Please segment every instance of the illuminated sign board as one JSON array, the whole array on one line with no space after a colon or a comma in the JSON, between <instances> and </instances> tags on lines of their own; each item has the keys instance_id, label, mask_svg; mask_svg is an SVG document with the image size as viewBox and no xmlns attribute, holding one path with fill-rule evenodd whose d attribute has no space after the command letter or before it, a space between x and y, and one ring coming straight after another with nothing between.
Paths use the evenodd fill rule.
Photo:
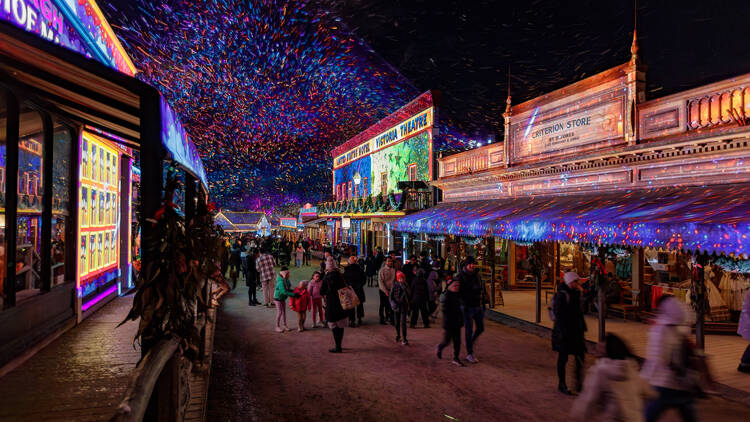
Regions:
<instances>
[{"instance_id":1,"label":"illuminated sign board","mask_svg":"<svg viewBox=\"0 0 750 422\"><path fill-rule=\"evenodd\" d=\"M292 228L296 228L297 226L297 219L292 217L283 217L281 218L280 219L280 226L283 227Z\"/></svg>"},{"instance_id":2,"label":"illuminated sign board","mask_svg":"<svg viewBox=\"0 0 750 422\"><path fill-rule=\"evenodd\" d=\"M100 284L110 281L112 272L118 268L119 258L119 206L120 202L119 163L120 153L112 144L91 133L83 131L80 143L79 185L78 254L79 258L77 284L80 296L85 296ZM96 283L101 278L102 283Z\"/></svg>"},{"instance_id":3,"label":"illuminated sign board","mask_svg":"<svg viewBox=\"0 0 750 422\"><path fill-rule=\"evenodd\" d=\"M201 181L204 187L208 188L207 177L200 157L193 143L184 129L178 116L171 108L163 97L160 97L161 115L162 127L161 131L163 144L171 154L172 158L179 163Z\"/></svg>"},{"instance_id":4,"label":"illuminated sign board","mask_svg":"<svg viewBox=\"0 0 750 422\"><path fill-rule=\"evenodd\" d=\"M573 105L569 107L570 111L561 115L557 110L552 116L546 117L554 112L548 112L538 113L538 109L533 112L530 117L512 127L511 155L514 161L521 160L542 154L573 150L579 147L624 137L624 97L616 97L607 101L599 103L590 107L580 109Z\"/></svg>"},{"instance_id":5,"label":"illuminated sign board","mask_svg":"<svg viewBox=\"0 0 750 422\"><path fill-rule=\"evenodd\" d=\"M432 127L434 119L434 108L430 107L424 111L394 126L365 142L334 158L334 169L339 168L355 160L390 146L426 129Z\"/></svg>"},{"instance_id":6,"label":"illuminated sign board","mask_svg":"<svg viewBox=\"0 0 750 422\"><path fill-rule=\"evenodd\" d=\"M0 0L0 19L10 23L41 38L86 56L91 57L120 72L133 76L137 72L135 67L94 0Z\"/></svg>"}]
</instances>

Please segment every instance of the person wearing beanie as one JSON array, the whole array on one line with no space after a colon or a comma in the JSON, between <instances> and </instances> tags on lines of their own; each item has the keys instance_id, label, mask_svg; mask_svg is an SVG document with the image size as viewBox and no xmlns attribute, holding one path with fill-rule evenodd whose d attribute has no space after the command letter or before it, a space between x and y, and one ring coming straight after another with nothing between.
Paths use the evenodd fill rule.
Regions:
<instances>
[{"instance_id":1,"label":"person wearing beanie","mask_svg":"<svg viewBox=\"0 0 750 422\"><path fill-rule=\"evenodd\" d=\"M479 276L476 266L476 260L472 257L468 257L461 266L461 270L457 276L460 286L459 291L461 298L465 330L465 339L467 352L466 361L473 363L479 363L474 354L474 343L484 330L484 306L486 299L484 284Z\"/></svg>"},{"instance_id":2,"label":"person wearing beanie","mask_svg":"<svg viewBox=\"0 0 750 422\"><path fill-rule=\"evenodd\" d=\"M407 321L409 310L410 296L409 291L409 287L406 282L406 275L399 270L396 274L396 281L391 289L389 296L389 301L394 314L394 323L396 330L396 342L401 341L403 345L408 345L407 334Z\"/></svg>"},{"instance_id":3,"label":"person wearing beanie","mask_svg":"<svg viewBox=\"0 0 750 422\"><path fill-rule=\"evenodd\" d=\"M274 302L277 310L276 325L276 331L279 332L289 331L286 318L286 299L292 297L299 297L299 295L292 290L289 280L289 271L287 267L282 267L277 278L274 296ZM280 325L283 319L283 329Z\"/></svg>"},{"instance_id":4,"label":"person wearing beanie","mask_svg":"<svg viewBox=\"0 0 750 422\"><path fill-rule=\"evenodd\" d=\"M326 270L320 292L325 299L325 316L328 326L331 330L334 338L335 347L328 351L332 353L341 353L344 330L347 324L350 312L343 309L338 295L338 291L347 286L340 271L338 269L332 257L326 260Z\"/></svg>"},{"instance_id":5,"label":"person wearing beanie","mask_svg":"<svg viewBox=\"0 0 750 422\"><path fill-rule=\"evenodd\" d=\"M564 277L564 283L558 286L558 291L552 299L552 314L554 318L554 324L552 334L552 349L558 353L557 367L558 381L558 391L569 396L573 394L567 387L566 378L566 367L569 355L573 355L575 359L576 390L580 392L582 387L582 370L586 349L584 335L586 328L581 305L581 292L578 285L579 277L576 272L565 272Z\"/></svg>"}]
</instances>

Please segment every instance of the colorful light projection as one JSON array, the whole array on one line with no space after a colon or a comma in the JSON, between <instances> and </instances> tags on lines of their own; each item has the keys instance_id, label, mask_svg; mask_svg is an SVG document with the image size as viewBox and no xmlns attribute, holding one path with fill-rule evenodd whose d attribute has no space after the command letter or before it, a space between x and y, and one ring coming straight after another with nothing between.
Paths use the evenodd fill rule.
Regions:
<instances>
[{"instance_id":1,"label":"colorful light projection","mask_svg":"<svg viewBox=\"0 0 750 422\"><path fill-rule=\"evenodd\" d=\"M160 105L162 120L162 140L163 144L171 154L172 158L183 166L196 176L205 187L209 187L202 161L196 149L189 136L186 132L179 118L163 97L160 97Z\"/></svg>"},{"instance_id":2,"label":"colorful light projection","mask_svg":"<svg viewBox=\"0 0 750 422\"><path fill-rule=\"evenodd\" d=\"M94 0L0 0L0 18L41 38L97 60L114 69L131 76L135 75L136 68L114 33Z\"/></svg>"},{"instance_id":3,"label":"colorful light projection","mask_svg":"<svg viewBox=\"0 0 750 422\"><path fill-rule=\"evenodd\" d=\"M601 244L616 244L645 247L660 247L668 249L702 250L742 254L750 254L750 204L747 200L750 194L750 184L737 186L677 187L583 195L514 197L506 200L472 201L439 204L433 208L401 218L394 224L394 230L406 232L482 237L492 236L523 241L559 241Z\"/></svg>"},{"instance_id":4,"label":"colorful light projection","mask_svg":"<svg viewBox=\"0 0 750 422\"><path fill-rule=\"evenodd\" d=\"M419 134L388 148L372 153L372 192L379 193L401 192L397 185L399 181L427 181L431 180L432 135L430 131L424 131Z\"/></svg>"},{"instance_id":5,"label":"colorful light projection","mask_svg":"<svg viewBox=\"0 0 750 422\"><path fill-rule=\"evenodd\" d=\"M119 252L119 206L120 202L119 165L119 153L115 147L105 140L87 131L83 131L80 142L79 183L78 256L79 258L77 284L79 296L86 296L100 286L110 282L118 276Z\"/></svg>"}]
</instances>

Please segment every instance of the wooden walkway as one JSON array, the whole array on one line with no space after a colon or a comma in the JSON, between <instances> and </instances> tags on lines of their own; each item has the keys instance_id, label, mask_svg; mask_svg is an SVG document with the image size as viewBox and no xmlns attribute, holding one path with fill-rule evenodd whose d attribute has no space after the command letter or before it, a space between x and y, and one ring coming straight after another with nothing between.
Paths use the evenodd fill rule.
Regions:
<instances>
[{"instance_id":1,"label":"wooden walkway","mask_svg":"<svg viewBox=\"0 0 750 422\"><path fill-rule=\"evenodd\" d=\"M748 344L745 340L736 335L710 335L706 335L705 345L710 367L715 376L716 381L729 387L750 394L750 375L738 372L737 368L741 356ZM606 330L624 338L635 354L644 357L647 343L648 325L642 322L630 321L610 317L606 321ZM504 306L498 306L493 310L526 321L533 322L535 318L535 309L534 305L535 291L503 291ZM586 339L594 342L598 340L597 326L598 322L596 315L586 315L587 330ZM551 328L553 323L549 320L547 305L544 301L544 292L542 292L542 299L541 326Z\"/></svg>"},{"instance_id":2,"label":"wooden walkway","mask_svg":"<svg viewBox=\"0 0 750 422\"><path fill-rule=\"evenodd\" d=\"M132 345L137 326L137 322L129 322L115 329L128 312L132 303L132 295L116 299L54 341L11 372L0 378L0 421L106 421L112 416L128 385L129 377L140 356L140 350Z\"/></svg>"},{"instance_id":3,"label":"wooden walkway","mask_svg":"<svg viewBox=\"0 0 750 422\"><path fill-rule=\"evenodd\" d=\"M206 420L206 409L208 397L208 390L213 352L214 337L215 333L216 311L214 308L209 311L209 322L207 326L206 339L206 351L204 364L199 368L194 368L190 375L190 399L186 410L184 422L202 422Z\"/></svg>"}]
</instances>

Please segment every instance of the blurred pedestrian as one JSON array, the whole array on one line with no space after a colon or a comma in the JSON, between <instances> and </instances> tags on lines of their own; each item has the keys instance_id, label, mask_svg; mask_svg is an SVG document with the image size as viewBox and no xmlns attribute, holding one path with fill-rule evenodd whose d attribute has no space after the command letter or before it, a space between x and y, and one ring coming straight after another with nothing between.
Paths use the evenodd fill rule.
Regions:
<instances>
[{"instance_id":1,"label":"blurred pedestrian","mask_svg":"<svg viewBox=\"0 0 750 422\"><path fill-rule=\"evenodd\" d=\"M603 341L597 345L596 354L598 358L595 364L588 370L582 392L573 405L571 412L574 420L583 421L590 421L596 407L602 408L602 420L610 421L639 422L644 422L644 399L654 395L653 391L645 380L640 377L638 364L626 344L616 335L608 333Z\"/></svg>"},{"instance_id":2,"label":"blurred pedestrian","mask_svg":"<svg viewBox=\"0 0 750 422\"><path fill-rule=\"evenodd\" d=\"M645 360L641 373L644 378L657 390L658 397L646 406L646 422L653 422L658 420L663 412L671 408L678 410L683 420L691 422L697 420L694 402L699 381L695 375L695 371L690 369L690 359L693 354L689 339L693 322L686 305L671 296L663 296L657 307L657 315L649 333Z\"/></svg>"},{"instance_id":3,"label":"blurred pedestrian","mask_svg":"<svg viewBox=\"0 0 750 422\"><path fill-rule=\"evenodd\" d=\"M319 319L322 326L325 322L323 311L323 298L320 291L322 283L322 276L319 271L315 271L312 276L308 284L308 289L311 299L312 310L313 328L317 328L318 326L317 320Z\"/></svg>"},{"instance_id":4,"label":"blurred pedestrian","mask_svg":"<svg viewBox=\"0 0 750 422\"><path fill-rule=\"evenodd\" d=\"M326 261L326 271L321 288L321 293L325 299L325 315L328 326L332 332L335 344L335 347L328 351L332 353L341 353L343 337L349 314L342 306L338 294L339 290L346 287L346 284L332 257Z\"/></svg>"},{"instance_id":5,"label":"blurred pedestrian","mask_svg":"<svg viewBox=\"0 0 750 422\"><path fill-rule=\"evenodd\" d=\"M405 274L400 271L396 273L396 281L391 289L389 296L389 301L394 314L394 323L396 330L396 342L401 341L403 345L408 345L407 334L407 321L409 310L410 296Z\"/></svg>"},{"instance_id":6,"label":"blurred pedestrian","mask_svg":"<svg viewBox=\"0 0 750 422\"><path fill-rule=\"evenodd\" d=\"M384 266L380 269L378 277L379 295L380 296L379 313L380 324L384 325L388 322L393 323L393 313L389 301L389 295L396 278L396 271L393 266L394 266L393 258L389 256L385 260Z\"/></svg>"},{"instance_id":7,"label":"blurred pedestrian","mask_svg":"<svg viewBox=\"0 0 750 422\"><path fill-rule=\"evenodd\" d=\"M274 258L269 254L267 249L264 249L256 260L256 268L259 273L259 277L263 292L264 305L268 307L272 306L273 291L274 285L273 286L274 272Z\"/></svg>"},{"instance_id":8,"label":"blurred pedestrian","mask_svg":"<svg viewBox=\"0 0 750 422\"><path fill-rule=\"evenodd\" d=\"M442 323L444 331L443 339L436 349L436 355L441 360L443 349L452 343L453 345L453 358L452 363L457 366L463 367L464 366L459 357L461 346L461 328L464 324L463 314L461 310L460 282L456 279L449 282L446 288L446 292L441 297L443 317Z\"/></svg>"},{"instance_id":9,"label":"blurred pedestrian","mask_svg":"<svg viewBox=\"0 0 750 422\"><path fill-rule=\"evenodd\" d=\"M427 280L425 270L421 268L417 268L415 276L410 287L411 307L411 315L410 328L415 328L420 312L421 314L424 328L428 328L430 327L428 303L432 295L432 289Z\"/></svg>"},{"instance_id":10,"label":"blurred pedestrian","mask_svg":"<svg viewBox=\"0 0 750 422\"><path fill-rule=\"evenodd\" d=\"M742 308L738 328L738 334L748 341L750 341L750 290L746 294ZM748 345L741 359L740 365L738 367L738 371L746 373L750 373L750 345Z\"/></svg>"},{"instance_id":11,"label":"blurred pedestrian","mask_svg":"<svg viewBox=\"0 0 750 422\"><path fill-rule=\"evenodd\" d=\"M307 312L311 309L311 297L308 291L306 281L300 281L297 287L292 291L296 294L290 299L290 308L298 313L298 332L306 331L304 327Z\"/></svg>"},{"instance_id":12,"label":"blurred pedestrian","mask_svg":"<svg viewBox=\"0 0 750 422\"><path fill-rule=\"evenodd\" d=\"M586 328L581 306L581 294L578 282L580 278L576 272L566 272L563 277L565 282L558 287L558 291L552 299L552 314L554 321L552 336L552 349L558 352L557 368L558 380L558 390L564 394L570 395L574 394L567 388L566 375L566 367L569 355L573 355L575 359L575 368L576 390L581 392L582 384L582 371L585 353L586 349L584 335Z\"/></svg>"},{"instance_id":13,"label":"blurred pedestrian","mask_svg":"<svg viewBox=\"0 0 750 422\"><path fill-rule=\"evenodd\" d=\"M365 260L365 272L367 280L367 286L370 287L374 285L376 275L379 269L379 266L376 266L376 261L375 257L372 252L373 251L368 251Z\"/></svg>"},{"instance_id":14,"label":"blurred pedestrian","mask_svg":"<svg viewBox=\"0 0 750 422\"><path fill-rule=\"evenodd\" d=\"M230 252L230 264L229 268L230 274L230 278L232 285L232 289L235 289L239 275L241 267L241 245L239 239L235 239L231 247Z\"/></svg>"},{"instance_id":15,"label":"blurred pedestrian","mask_svg":"<svg viewBox=\"0 0 750 422\"><path fill-rule=\"evenodd\" d=\"M246 281L246 285L248 288L248 300L249 306L255 306L261 304L257 299L257 290L259 282L259 274L256 268L256 261L260 254L257 249L253 249L250 254L246 258L246 273L245 277Z\"/></svg>"},{"instance_id":16,"label":"blurred pedestrian","mask_svg":"<svg viewBox=\"0 0 750 422\"><path fill-rule=\"evenodd\" d=\"M290 297L295 297L298 295L293 291L291 290L291 286L289 280L289 271L287 267L282 267L277 277L274 295L274 302L277 310L276 323L276 331L279 332L290 331L287 325L286 312L286 299ZM283 321L283 327L279 324Z\"/></svg>"},{"instance_id":17,"label":"blurred pedestrian","mask_svg":"<svg viewBox=\"0 0 750 422\"><path fill-rule=\"evenodd\" d=\"M295 250L295 263L297 268L299 268L302 266L305 252L304 249L301 244L297 244L297 246Z\"/></svg>"},{"instance_id":18,"label":"blurred pedestrian","mask_svg":"<svg viewBox=\"0 0 750 422\"><path fill-rule=\"evenodd\" d=\"M348 285L352 287L360 302L356 309L356 312L352 312L349 325L354 328L362 324L362 320L364 316L364 312L365 292L364 288L365 282L365 274L363 270L357 262L357 256L350 256L348 260L348 265L344 268L344 272L343 276Z\"/></svg>"},{"instance_id":19,"label":"blurred pedestrian","mask_svg":"<svg viewBox=\"0 0 750 422\"><path fill-rule=\"evenodd\" d=\"M428 300L428 312L430 315L431 322L435 322L439 311L439 298L442 291L442 284L440 267L438 261L432 261L432 267L427 279L428 286L431 292L430 298Z\"/></svg>"},{"instance_id":20,"label":"blurred pedestrian","mask_svg":"<svg viewBox=\"0 0 750 422\"><path fill-rule=\"evenodd\" d=\"M486 296L484 290L484 285L478 273L478 268L476 268L476 260L472 257L468 257L463 263L460 271L457 276L460 286L460 291L462 302L462 310L464 317L465 335L465 339L467 351L466 361L473 363L479 362L474 355L474 344L479 336L484 332L484 304L486 300Z\"/></svg>"}]
</instances>

